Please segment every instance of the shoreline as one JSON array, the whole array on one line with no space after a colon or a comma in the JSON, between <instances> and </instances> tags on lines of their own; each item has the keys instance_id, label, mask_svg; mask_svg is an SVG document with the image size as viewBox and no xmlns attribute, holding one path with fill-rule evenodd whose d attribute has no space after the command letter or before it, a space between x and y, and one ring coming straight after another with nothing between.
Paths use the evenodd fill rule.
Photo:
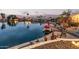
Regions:
<instances>
[{"instance_id":1,"label":"shoreline","mask_svg":"<svg viewBox=\"0 0 79 59\"><path fill-rule=\"evenodd\" d=\"M44 42L44 38L45 36L49 37L51 34L51 33L42 37L29 42L21 43L23 44L18 45L8 48L9 49L19 49L25 46L27 46L31 45L30 42L33 42L35 45L37 43L36 40L39 40L39 42ZM50 38L47 39L50 40Z\"/></svg>"}]
</instances>

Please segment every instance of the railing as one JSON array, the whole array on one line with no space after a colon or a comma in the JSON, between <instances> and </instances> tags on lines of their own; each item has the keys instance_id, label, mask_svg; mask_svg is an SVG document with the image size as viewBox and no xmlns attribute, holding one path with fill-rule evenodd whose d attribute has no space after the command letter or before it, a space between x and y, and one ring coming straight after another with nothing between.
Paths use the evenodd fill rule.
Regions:
<instances>
[{"instance_id":1,"label":"railing","mask_svg":"<svg viewBox=\"0 0 79 59\"><path fill-rule=\"evenodd\" d=\"M44 42L40 42L36 44L25 47L21 48L22 49L30 49L41 46L46 44L55 42L60 41L72 41L70 42L75 41L79 41L79 39L64 39L58 38L55 40L49 40Z\"/></svg>"}]
</instances>

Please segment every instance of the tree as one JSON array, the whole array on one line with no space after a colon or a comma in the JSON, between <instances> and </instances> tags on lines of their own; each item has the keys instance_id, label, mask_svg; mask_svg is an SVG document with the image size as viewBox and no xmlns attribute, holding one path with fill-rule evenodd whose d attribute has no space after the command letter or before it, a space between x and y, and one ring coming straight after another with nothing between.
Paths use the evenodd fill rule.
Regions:
<instances>
[{"instance_id":1,"label":"tree","mask_svg":"<svg viewBox=\"0 0 79 59\"><path fill-rule=\"evenodd\" d=\"M2 18L2 22L5 22L5 13L0 13L0 14Z\"/></svg>"},{"instance_id":2,"label":"tree","mask_svg":"<svg viewBox=\"0 0 79 59\"><path fill-rule=\"evenodd\" d=\"M71 14L71 10L65 10L67 11L63 11L63 12L60 16L59 18L60 20L59 19L60 23L62 23L64 27L67 26L68 26L69 20Z\"/></svg>"},{"instance_id":3,"label":"tree","mask_svg":"<svg viewBox=\"0 0 79 59\"><path fill-rule=\"evenodd\" d=\"M2 17L3 18L5 18L5 14L3 13L0 14Z\"/></svg>"},{"instance_id":4,"label":"tree","mask_svg":"<svg viewBox=\"0 0 79 59\"><path fill-rule=\"evenodd\" d=\"M6 27L5 22L4 24L5 20L5 13L0 13L0 14L2 18L1 22L2 20L2 24L1 29L5 29Z\"/></svg>"}]
</instances>

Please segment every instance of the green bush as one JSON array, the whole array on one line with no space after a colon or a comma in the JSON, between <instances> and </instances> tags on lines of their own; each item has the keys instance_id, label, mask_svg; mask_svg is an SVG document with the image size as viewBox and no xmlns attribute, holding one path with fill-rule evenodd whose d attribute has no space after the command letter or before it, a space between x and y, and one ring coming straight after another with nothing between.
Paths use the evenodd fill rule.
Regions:
<instances>
[{"instance_id":1,"label":"green bush","mask_svg":"<svg viewBox=\"0 0 79 59\"><path fill-rule=\"evenodd\" d=\"M79 23L69 22L71 23L68 23L69 26L79 26Z\"/></svg>"}]
</instances>

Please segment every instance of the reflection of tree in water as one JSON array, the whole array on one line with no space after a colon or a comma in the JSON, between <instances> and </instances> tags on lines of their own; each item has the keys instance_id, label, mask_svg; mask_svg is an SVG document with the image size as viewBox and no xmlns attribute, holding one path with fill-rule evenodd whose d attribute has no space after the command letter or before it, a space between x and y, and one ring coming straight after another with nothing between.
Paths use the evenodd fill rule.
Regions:
<instances>
[{"instance_id":1,"label":"reflection of tree in water","mask_svg":"<svg viewBox=\"0 0 79 59\"><path fill-rule=\"evenodd\" d=\"M17 21L16 23L17 20L14 19L17 19L16 15L9 15L7 18L7 24L10 26L16 26L17 25Z\"/></svg>"},{"instance_id":2,"label":"reflection of tree in water","mask_svg":"<svg viewBox=\"0 0 79 59\"><path fill-rule=\"evenodd\" d=\"M3 22L1 28L1 29L5 29L6 27L6 26Z\"/></svg>"},{"instance_id":3,"label":"reflection of tree in water","mask_svg":"<svg viewBox=\"0 0 79 59\"><path fill-rule=\"evenodd\" d=\"M43 16L39 15L41 16L38 16L38 21L40 24L41 26L43 22L44 24L44 20Z\"/></svg>"},{"instance_id":4,"label":"reflection of tree in water","mask_svg":"<svg viewBox=\"0 0 79 59\"><path fill-rule=\"evenodd\" d=\"M32 18L30 17L26 18L25 16L23 19L24 23L27 27L28 28L29 28L31 23L32 23Z\"/></svg>"},{"instance_id":5,"label":"reflection of tree in water","mask_svg":"<svg viewBox=\"0 0 79 59\"><path fill-rule=\"evenodd\" d=\"M27 25L27 28L29 28L29 25Z\"/></svg>"},{"instance_id":6,"label":"reflection of tree in water","mask_svg":"<svg viewBox=\"0 0 79 59\"><path fill-rule=\"evenodd\" d=\"M25 17L24 20L23 19L25 26L26 24L28 29L30 26L29 27L29 23Z\"/></svg>"}]
</instances>

